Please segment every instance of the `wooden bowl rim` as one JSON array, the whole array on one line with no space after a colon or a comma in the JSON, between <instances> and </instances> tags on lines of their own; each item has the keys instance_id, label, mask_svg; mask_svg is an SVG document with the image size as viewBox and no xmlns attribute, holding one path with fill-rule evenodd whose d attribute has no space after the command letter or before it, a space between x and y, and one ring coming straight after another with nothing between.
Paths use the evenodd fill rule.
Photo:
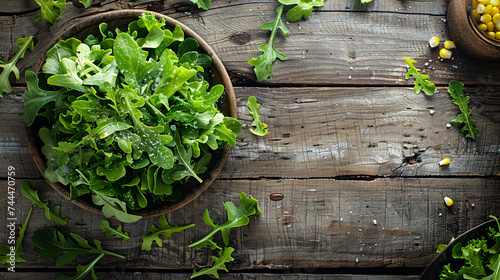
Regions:
<instances>
[{"instance_id":1,"label":"wooden bowl rim","mask_svg":"<svg viewBox=\"0 0 500 280\"><path fill-rule=\"evenodd\" d=\"M479 231L484 230L497 224L493 218L476 226L466 231L453 240L429 263L419 278L420 280L439 279L439 274L435 275L431 274L435 268L433 265L434 264L440 261L440 260L444 254L451 254L451 251L457 242L461 242L470 240L475 237L470 238L475 232L479 233ZM447 264L448 263L444 263L443 266ZM435 278L428 278L430 277L437 277ZM441 270L438 272L441 272L442 268L441 266Z\"/></svg>"},{"instance_id":2,"label":"wooden bowl rim","mask_svg":"<svg viewBox=\"0 0 500 280\"><path fill-rule=\"evenodd\" d=\"M201 50L212 58L212 64L211 68L212 72L220 74L221 83L225 89L224 93L229 112L228 116L237 119L237 110L235 93L229 76L221 60L205 40L187 26L176 20L160 13L139 9L125 9L100 13L92 15L76 23L57 36L50 44L48 50L60 40L65 40L76 35L83 30L87 29L91 26L100 24L101 22L123 18L130 18L130 22L138 18L142 13L147 12L153 13L156 17L165 19L167 28L172 28L179 24L186 36L197 40L200 46ZM138 210L129 210L128 213L142 216L144 218L154 217L168 213L178 209L186 205L191 202L203 193L214 181L224 166L232 146L227 145L224 149L218 151L218 158L213 167L206 172L202 183L194 187L193 190L185 194L182 198L175 202L165 204L160 207L150 209L146 208ZM38 137L38 131L35 131L24 124L28 147L34 161L42 175L43 175L47 167L44 157L41 153L40 148L35 145ZM80 198L69 200L76 205L88 211L98 214L103 215L101 208ZM57 192L66 199L70 199L68 188L60 183L48 184ZM46 59L46 52L44 52L37 62L34 68L34 72L40 71Z\"/></svg>"}]
</instances>

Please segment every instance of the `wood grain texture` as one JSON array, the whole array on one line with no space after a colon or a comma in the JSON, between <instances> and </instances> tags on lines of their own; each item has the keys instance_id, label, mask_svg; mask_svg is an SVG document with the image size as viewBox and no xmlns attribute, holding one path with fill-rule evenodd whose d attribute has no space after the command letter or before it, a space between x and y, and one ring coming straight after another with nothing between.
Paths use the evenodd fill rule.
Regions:
<instances>
[{"instance_id":1,"label":"wood grain texture","mask_svg":"<svg viewBox=\"0 0 500 280\"><path fill-rule=\"evenodd\" d=\"M206 208L216 224L223 223L227 218L222 202L233 201L237 206L240 191L250 194L259 201L259 207L264 215L251 217L249 225L231 231L229 245L235 248L233 255L235 261L229 265L230 270L249 269L281 269L356 267L423 267L433 258L438 244L448 242L451 238L488 219L488 214L499 215L500 192L498 179L480 179L393 178L368 181L360 181L321 179L300 180L294 179L264 180L218 180L201 196L188 206L166 215L170 224L183 225L197 223L195 227L173 235L161 248L154 244L149 252L141 251L142 236L152 223L158 224L158 219L144 219L132 224L124 224L124 229L132 238L126 242L112 238L106 240L98 226L103 216L86 212L63 199L43 181L30 180L32 187L39 190L41 201L49 201L49 207L61 205L61 216L69 218L68 225L63 227L46 220L41 209L35 206L26 234L28 240L24 242L26 263L20 263L17 267L54 268L54 261L37 258L39 251L28 239L32 232L40 227L55 226L64 233L75 232L89 240L98 239L103 242L103 247L126 256L126 260L105 256L97 267L104 268L117 267L163 269L197 269L210 263L212 252L207 248L198 250L187 246L210 232L210 227L204 224L202 214ZM16 216L20 225L32 204L17 191L16 195ZM0 205L6 205L6 180L0 183ZM444 194L454 199L454 205L448 209L443 201ZM276 202L270 199L271 193L281 193L285 199ZM6 223L6 207L0 207L0 219ZM78 257L80 263L91 262L92 256ZM0 240L6 240L7 231L0 231ZM216 235L214 241L222 244L221 236ZM109 220L115 228L118 224L116 220Z\"/></svg>"},{"instance_id":2,"label":"wood grain texture","mask_svg":"<svg viewBox=\"0 0 500 280\"><path fill-rule=\"evenodd\" d=\"M448 37L443 12L445 6L431 5L426 2L418 2L379 1L376 5L388 4L388 9L377 12L356 12L349 10L336 10L345 5L335 4L315 13L307 20L286 24L292 34L286 38L279 35L275 47L287 55L288 61L274 63L275 75L264 84L275 84L344 85L348 84L385 85L412 84L404 80L405 66L404 56L418 60L417 66L424 69L424 63L430 63L426 70L431 76L431 82L444 85L452 79L457 79L467 83L500 85L500 74L486 70L498 68L498 64L488 63L478 63L474 60L466 57L458 51L454 51L454 60L439 62L438 57L438 49L429 49L427 41L434 36L439 36L443 41ZM214 49L221 58L235 83L244 83L255 80L252 67L247 64L248 60L259 55L258 45L267 43L269 32L259 30L262 22L274 20L276 5L275 1L241 3L215 2L213 8L206 12L197 10L185 2L177 2L171 5L153 5L153 2L104 1L97 6L87 9L67 8L54 28L50 28L48 23L35 23L37 12L19 16L14 20L9 17L0 17L0 22L7 27L0 34L0 55L11 57L17 50L13 43L16 38L35 35L38 42L34 52L29 52L19 64L21 71L31 69L43 52L47 51L50 42L61 32L85 16L105 11L127 8L148 8L156 10L179 20L201 35Z\"/></svg>"},{"instance_id":3,"label":"wood grain texture","mask_svg":"<svg viewBox=\"0 0 500 280\"><path fill-rule=\"evenodd\" d=\"M415 280L420 277L417 275L383 275L341 274L334 275L328 274L268 274L263 273L259 274L245 273L240 274L234 273L227 273L221 272L219 275L221 280L307 280ZM116 280L175 280L190 279L191 274L185 273L169 273L147 272L129 272L115 270L108 272L98 272L96 274L99 279ZM59 273L22 272L8 274L3 271L0 275L0 279L21 280L36 277L37 280L53 280ZM199 277L200 280L207 279L213 279L206 277ZM64 274L72 275L68 271Z\"/></svg>"},{"instance_id":4,"label":"wood grain texture","mask_svg":"<svg viewBox=\"0 0 500 280\"><path fill-rule=\"evenodd\" d=\"M353 175L386 176L498 176L500 155L500 122L498 111L500 104L500 88L466 88L466 92L470 93L472 116L480 130L476 140L467 139L458 126L446 127L447 123L458 115L458 108L452 101L443 87L432 97L414 94L413 88L263 88L238 87L235 90L238 102L238 115L245 127L238 138L237 145L232 151L219 177L224 179L274 177L283 178L330 178ZM0 131L0 171L11 165L19 169L19 178L42 178L27 149L23 125L23 88L16 88L14 94L7 94L0 101L0 126L5 128ZM249 133L248 126L253 122L245 103L250 94L256 96L261 106L259 110L263 120L269 127L269 134L265 137L259 137ZM452 159L449 166L441 167L437 164L444 156ZM436 111L432 116L430 110Z\"/></svg>"}]
</instances>

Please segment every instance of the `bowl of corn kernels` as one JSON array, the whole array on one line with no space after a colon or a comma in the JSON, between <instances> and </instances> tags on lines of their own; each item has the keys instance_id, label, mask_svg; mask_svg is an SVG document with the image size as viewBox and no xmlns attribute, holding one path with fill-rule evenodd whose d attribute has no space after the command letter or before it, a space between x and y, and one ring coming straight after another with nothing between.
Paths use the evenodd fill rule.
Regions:
<instances>
[{"instance_id":1,"label":"bowl of corn kernels","mask_svg":"<svg viewBox=\"0 0 500 280\"><path fill-rule=\"evenodd\" d=\"M450 0L448 8L448 29L450 36L460 50L471 57L487 61L500 61L500 0Z\"/></svg>"}]
</instances>

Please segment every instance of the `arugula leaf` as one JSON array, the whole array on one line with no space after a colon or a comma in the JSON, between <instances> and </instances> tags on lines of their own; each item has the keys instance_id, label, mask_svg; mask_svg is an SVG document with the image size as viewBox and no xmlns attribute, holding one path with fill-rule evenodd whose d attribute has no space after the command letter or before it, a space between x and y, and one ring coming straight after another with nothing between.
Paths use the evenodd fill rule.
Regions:
<instances>
[{"instance_id":1,"label":"arugula leaf","mask_svg":"<svg viewBox=\"0 0 500 280\"><path fill-rule=\"evenodd\" d=\"M99 191L93 190L94 194L92 197L93 203L98 206L103 206L102 210L105 216L108 217L115 216L119 221L127 223L132 223L142 218L140 216L127 213L126 203L116 198L110 197L106 195Z\"/></svg>"},{"instance_id":2,"label":"arugula leaf","mask_svg":"<svg viewBox=\"0 0 500 280\"><path fill-rule=\"evenodd\" d=\"M88 244L87 240L75 233L70 233L71 239L70 237L66 237L54 227L37 229L32 235L32 241L34 245L42 250L38 256L42 259L52 259L57 257L56 266L59 267L67 264L71 262L79 255L85 253L93 253L106 254L124 259L126 257L103 249L99 240L95 239L94 241L95 247Z\"/></svg>"},{"instance_id":3,"label":"arugula leaf","mask_svg":"<svg viewBox=\"0 0 500 280\"><path fill-rule=\"evenodd\" d=\"M83 4L85 7L86 8L88 8L93 4L91 3L95 0L79 0L79 2Z\"/></svg>"},{"instance_id":4,"label":"arugula leaf","mask_svg":"<svg viewBox=\"0 0 500 280\"><path fill-rule=\"evenodd\" d=\"M454 80L450 81L448 91L453 101L459 108L462 113L458 115L455 119L450 121L451 124L460 123L464 124L460 131L463 132L468 132L465 136L474 139L477 134L479 134L479 129L475 125L476 121L472 120L471 115L472 110L468 108L469 100L469 96L465 95L463 91L464 86L461 82Z\"/></svg>"},{"instance_id":5,"label":"arugula leaf","mask_svg":"<svg viewBox=\"0 0 500 280\"><path fill-rule=\"evenodd\" d=\"M65 94L67 90L50 91L42 90L39 86L39 80L37 74L29 70L25 74L25 79L27 83L27 90L25 91L24 116L24 121L29 127L33 122L40 109L41 109L47 104L51 102L55 102L56 107L62 106L63 99L64 99L68 96Z\"/></svg>"},{"instance_id":6,"label":"arugula leaf","mask_svg":"<svg viewBox=\"0 0 500 280\"><path fill-rule=\"evenodd\" d=\"M122 238L122 242L126 241L130 238L127 232L123 232L121 223L116 229L115 229L111 227L109 222L106 220L102 220L100 223L100 227L102 231L106 233L106 238L110 238L113 234L114 235L118 238Z\"/></svg>"},{"instance_id":7,"label":"arugula leaf","mask_svg":"<svg viewBox=\"0 0 500 280\"><path fill-rule=\"evenodd\" d=\"M95 276L94 268L95 264L106 254L102 253L97 257L96 257L93 261L86 265L82 265L78 264L77 269L77 274L73 276L68 276L64 274L59 274L56 278L56 280L80 280L82 279L90 273L93 279L96 280L98 279L96 275Z\"/></svg>"},{"instance_id":8,"label":"arugula leaf","mask_svg":"<svg viewBox=\"0 0 500 280\"><path fill-rule=\"evenodd\" d=\"M268 134L268 132L267 125L261 122L260 120L260 116L258 112L258 108L260 107L260 104L258 104L256 98L253 96L249 96L247 100L247 106L250 111L250 114L253 116L254 120L251 125L256 127L256 131L251 128L248 129L254 134L260 136L264 136Z\"/></svg>"},{"instance_id":9,"label":"arugula leaf","mask_svg":"<svg viewBox=\"0 0 500 280\"><path fill-rule=\"evenodd\" d=\"M30 208L29 212L23 224L20 228L19 235L15 242L14 249L14 262L16 263L23 262L27 262L20 256L24 254L23 246L23 242L26 229L32 212L32 208ZM11 258L10 254L12 253L11 248L13 246L6 245L2 245L0 248L0 264L8 264L8 267L11 267Z\"/></svg>"},{"instance_id":10,"label":"arugula leaf","mask_svg":"<svg viewBox=\"0 0 500 280\"><path fill-rule=\"evenodd\" d=\"M159 247L162 247L162 240L168 240L173 233L180 232L188 228L194 227L196 224L192 224L185 226L170 226L167 221L165 215L161 215L159 219L160 227L156 228L154 224L149 227L148 234L142 235L143 241L141 248L143 250L150 251L153 241L157 243ZM161 240L160 235L163 235Z\"/></svg>"},{"instance_id":11,"label":"arugula leaf","mask_svg":"<svg viewBox=\"0 0 500 280\"><path fill-rule=\"evenodd\" d=\"M40 23L41 22L45 19L46 19L51 23L53 27L57 21L57 20L61 15L62 11L66 6L66 0L35 0L38 5L40 6L41 10L41 14L37 17L36 22Z\"/></svg>"},{"instance_id":12,"label":"arugula leaf","mask_svg":"<svg viewBox=\"0 0 500 280\"><path fill-rule=\"evenodd\" d=\"M286 56L282 53L276 50L274 46L274 43L278 29L282 30L285 37L289 36L289 31L286 27L281 20L284 4L277 8L277 15L274 21L264 23L261 27L262 30L271 30L270 38L268 44L262 44L259 48L260 51L264 52L260 57L249 59L248 64L255 66L254 71L256 75L258 81L263 81L270 77L274 74L272 63L278 58L283 61L286 60Z\"/></svg>"},{"instance_id":13,"label":"arugula leaf","mask_svg":"<svg viewBox=\"0 0 500 280\"><path fill-rule=\"evenodd\" d=\"M38 190L36 190L32 189L28 182L22 182L20 186L21 190L21 192L24 196L32 201L32 203L37 205L41 208L45 210L45 215L48 220L52 220L62 225L66 225L68 220L68 218L62 218L60 215L60 206L55 206L53 211L50 211L50 208L48 206L48 202L43 203L40 199L38 195Z\"/></svg>"},{"instance_id":14,"label":"arugula leaf","mask_svg":"<svg viewBox=\"0 0 500 280\"><path fill-rule=\"evenodd\" d=\"M361 3L364 4L372 2L374 0L361 0Z\"/></svg>"},{"instance_id":15,"label":"arugula leaf","mask_svg":"<svg viewBox=\"0 0 500 280\"><path fill-rule=\"evenodd\" d=\"M204 220L207 225L214 227L214 230L201 239L187 246L199 249L205 246L209 246L213 249L218 248L217 244L211 239L215 234L220 231L225 245L229 245L229 237L230 229L240 227L249 224L249 216L254 215L262 215L262 213L258 207L258 201L251 196L248 198L246 194L242 192L240 195L240 205L237 207L231 202L224 203L229 220L221 225L215 225L209 216L208 209L204 212Z\"/></svg>"},{"instance_id":16,"label":"arugula leaf","mask_svg":"<svg viewBox=\"0 0 500 280\"><path fill-rule=\"evenodd\" d=\"M313 9L313 7L322 7L323 5L323 0L279 0L280 3L287 5L292 5L296 4L296 6L295 6L287 12L286 17L287 21L291 22L295 22L299 20L303 17L307 19L312 13Z\"/></svg>"},{"instance_id":17,"label":"arugula leaf","mask_svg":"<svg viewBox=\"0 0 500 280\"><path fill-rule=\"evenodd\" d=\"M3 69L0 75L0 97L3 97L3 92L10 93L12 90L9 80L10 74L13 73L18 81L19 77L20 79L19 70L15 64L23 57L28 49L33 51L34 45L33 36L24 38L20 38L15 41L15 44L19 46L19 49L12 59L6 62L0 61L0 68L4 68Z\"/></svg>"},{"instance_id":18,"label":"arugula leaf","mask_svg":"<svg viewBox=\"0 0 500 280\"><path fill-rule=\"evenodd\" d=\"M174 140L176 144L175 146L176 150L176 155L179 160L179 161L186 169L190 176L194 177L197 180L201 183L203 180L197 176L197 174L193 171L194 165L195 164L191 164L192 152L191 148L189 147L187 151L185 150L181 140L178 132L176 132L174 139Z\"/></svg>"},{"instance_id":19,"label":"arugula leaf","mask_svg":"<svg viewBox=\"0 0 500 280\"><path fill-rule=\"evenodd\" d=\"M408 70L405 76L405 79L408 80L411 74L415 79L415 84L414 89L417 94L422 90L425 94L429 95L433 95L436 91L436 86L428 81L429 77L428 75L424 75L419 73L417 69L413 66L413 63L417 61L415 61L405 57L405 59L408 65Z\"/></svg>"},{"instance_id":20,"label":"arugula leaf","mask_svg":"<svg viewBox=\"0 0 500 280\"><path fill-rule=\"evenodd\" d=\"M119 33L116 38L113 47L113 51L115 55L115 60L125 78L125 81L130 84L132 83L137 86L141 86L142 82L148 71L154 67L154 63L150 61L147 61L148 52L144 51L139 47L134 39L128 33Z\"/></svg>"},{"instance_id":21,"label":"arugula leaf","mask_svg":"<svg viewBox=\"0 0 500 280\"><path fill-rule=\"evenodd\" d=\"M197 4L198 8L200 8L206 11L207 10L209 9L211 4L211 0L190 0L192 3Z\"/></svg>"},{"instance_id":22,"label":"arugula leaf","mask_svg":"<svg viewBox=\"0 0 500 280\"><path fill-rule=\"evenodd\" d=\"M226 247L220 251L219 256L218 258L214 256L212 256L212 260L214 263L212 267L208 268L204 268L199 271L194 270L193 273L190 278L194 278L203 275L212 275L216 277L217 279L219 278L218 271L218 270L222 270L228 272L228 270L225 265L225 264L229 262L234 261L234 258L230 255L234 252L234 248L230 247Z\"/></svg>"}]
</instances>

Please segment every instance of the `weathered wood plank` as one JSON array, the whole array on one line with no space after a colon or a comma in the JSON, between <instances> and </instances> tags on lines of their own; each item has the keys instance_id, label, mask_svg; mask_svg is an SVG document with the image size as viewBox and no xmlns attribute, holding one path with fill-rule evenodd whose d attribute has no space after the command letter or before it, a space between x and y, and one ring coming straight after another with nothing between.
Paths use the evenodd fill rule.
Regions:
<instances>
[{"instance_id":1,"label":"weathered wood plank","mask_svg":"<svg viewBox=\"0 0 500 280\"><path fill-rule=\"evenodd\" d=\"M217 180L206 192L190 205L167 215L170 224L184 225L196 222L196 227L174 235L160 247L155 244L150 252L141 251L142 236L152 223L158 223L156 218L141 220L133 224L125 224L124 228L132 238L126 242L113 238L106 239L98 226L103 216L89 213L64 200L43 181L29 181L38 190L42 201L49 201L49 206L61 205L61 216L70 218L68 225L63 227L45 219L43 212L35 205L26 234L27 238L24 243L26 263L17 264L19 268L26 267L37 268L54 267L54 261L40 260L37 256L39 249L35 248L29 238L33 231L41 227L56 226L64 233L75 232L90 240L95 238L103 241L103 247L126 256L125 260L105 256L97 267L104 268L114 267L164 269L190 269L206 266L214 253L207 248L198 250L186 246L207 234L211 228L202 221L203 211L207 209L215 223L224 223L226 216L222 202L232 201L237 205L240 191L250 194L257 199L264 215L251 217L249 225L231 231L229 243L235 248L235 261L228 266L230 270L249 269L283 269L353 267L424 267L433 259L437 244L448 242L451 238L488 219L489 214L500 215L499 179L481 179L390 178L371 181L354 181L321 179L299 180ZM20 225L30 207L30 202L17 191L16 196L16 216ZM1 181L0 187L0 221L6 222L6 181ZM444 204L443 194L455 200L454 206L447 208ZM280 193L285 197L279 201L270 200L271 193ZM81 263L90 262L92 256L83 256L77 260ZM7 231L0 231L0 240L6 240ZM223 244L218 234L213 241ZM116 227L118 222L111 219L111 224Z\"/></svg>"},{"instance_id":2,"label":"weathered wood plank","mask_svg":"<svg viewBox=\"0 0 500 280\"><path fill-rule=\"evenodd\" d=\"M465 92L470 92L472 116L481 132L475 140L468 139L455 125L447 129L446 124L457 116L458 110L446 93L446 89L440 88L438 93L431 97L415 94L412 88L247 88L237 87L236 92L238 99L239 118L247 128L252 121L246 106L247 96L254 95L262 105L259 110L263 120L269 127L270 133L263 138L252 135L246 127L238 138L237 146L233 149L220 178L246 178L275 177L314 178L353 175L390 176L496 176L500 173L500 131L498 106L500 106L500 88L467 88ZM17 88L14 94L7 94L0 101L0 138L0 170L5 170L9 164L19 169L19 178L42 178L39 172L33 163L25 142L23 123L23 103L22 88ZM438 162L445 157L451 158L451 165L439 168ZM435 110L434 115L429 114L430 110Z\"/></svg>"},{"instance_id":3,"label":"weathered wood plank","mask_svg":"<svg viewBox=\"0 0 500 280\"><path fill-rule=\"evenodd\" d=\"M480 63L463 55L458 51L454 51L454 60L441 62L437 60L438 50L429 48L427 43L430 37L438 35L442 40L448 38L441 5L431 5L427 2L422 2L378 1L376 5L386 4L392 7L386 12L366 12L337 11L335 6L316 13L307 20L288 24L291 34L287 39L279 35L275 46L287 55L288 61L275 63L275 76L266 82L270 84L301 84L320 85L333 84L337 85L356 84L383 85L412 84L404 80L406 63L402 57L407 56L418 60L417 66L424 69L424 63L428 62L427 73L431 75L431 82L446 84L453 78L468 83L480 84L484 83L500 85L500 74L485 70L498 68L498 64L484 62ZM267 43L269 32L260 30L260 25L275 18L276 2L230 4L222 0L214 9L204 12L192 12L191 4L185 3L180 6L161 6L159 11L181 21L198 33L214 48L225 64L235 83L242 83L255 80L252 67L247 64L248 60L259 55L258 46L263 43ZM13 43L16 38L34 35L39 40L35 51L27 54L25 59L19 63L21 72L32 68L37 60L48 48L48 44L60 33L83 17L103 11L127 8L154 8L150 2L104 1L101 6L85 9L68 8L55 27L49 28L49 23L35 23L36 13L19 16L14 20L9 17L0 17L0 23L6 27L0 35L0 56L10 57L17 51ZM410 6L414 8L428 6L428 13L435 10L440 13L432 14L421 12L409 13Z\"/></svg>"},{"instance_id":4,"label":"weathered wood plank","mask_svg":"<svg viewBox=\"0 0 500 280\"><path fill-rule=\"evenodd\" d=\"M244 273L240 274L219 272L220 280L308 280L415 280L420 277L417 275L374 275L352 274L337 274L333 275L329 274L258 274ZM171 273L122 271L114 270L109 272L97 272L96 275L99 279L106 279L134 280L138 279L145 280L168 280L173 279L177 280L182 279L189 280L191 275L187 273ZM0 275L0 279L21 280L36 277L37 280L53 280L60 273L48 272L19 272L9 274L3 271ZM202 277L198 279L212 279ZM67 272L65 274L71 275L71 273Z\"/></svg>"}]
</instances>

